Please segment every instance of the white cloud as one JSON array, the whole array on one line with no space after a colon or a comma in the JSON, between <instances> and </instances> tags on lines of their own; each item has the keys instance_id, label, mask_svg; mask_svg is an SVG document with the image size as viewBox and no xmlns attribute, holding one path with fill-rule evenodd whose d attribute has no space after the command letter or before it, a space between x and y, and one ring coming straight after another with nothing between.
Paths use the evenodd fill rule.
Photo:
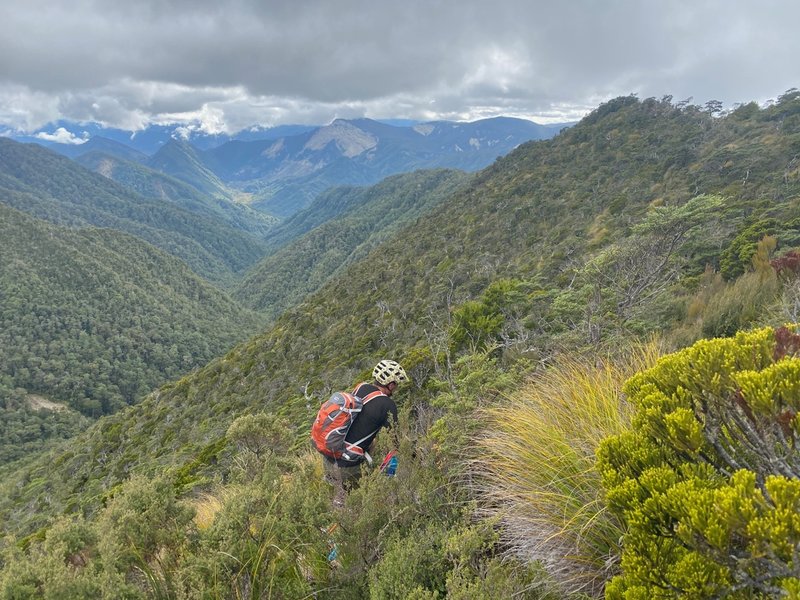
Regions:
<instances>
[{"instance_id":1,"label":"white cloud","mask_svg":"<svg viewBox=\"0 0 800 600\"><path fill-rule=\"evenodd\" d=\"M52 133L39 132L35 137L42 140L65 144L79 145L88 141L88 137L78 137L61 126Z\"/></svg>"}]
</instances>

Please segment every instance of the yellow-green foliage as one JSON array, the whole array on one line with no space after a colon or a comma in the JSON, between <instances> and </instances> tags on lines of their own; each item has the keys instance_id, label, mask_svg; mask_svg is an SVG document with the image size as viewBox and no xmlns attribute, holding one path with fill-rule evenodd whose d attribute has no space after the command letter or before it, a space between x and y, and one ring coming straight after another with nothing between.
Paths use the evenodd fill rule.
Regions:
<instances>
[{"instance_id":1,"label":"yellow-green foliage","mask_svg":"<svg viewBox=\"0 0 800 600\"><path fill-rule=\"evenodd\" d=\"M632 429L603 441L598 452L598 465L606 488L609 508L625 523L621 573L606 588L607 598L729 597L734 598L773 597L796 592L800 567L797 558L800 547L800 465L796 451L797 411L800 407L800 338L792 328L765 328L724 339L704 340L680 352L662 358L655 367L631 378L624 388L636 410Z\"/></svg>"},{"instance_id":2,"label":"yellow-green foliage","mask_svg":"<svg viewBox=\"0 0 800 600\"><path fill-rule=\"evenodd\" d=\"M594 467L596 448L604 437L622 433L629 428L630 409L621 399L621 385L630 375L653 364L658 354L657 345L653 342L623 358L595 363L575 357L563 357L513 398L488 411L490 431L481 442L483 452L476 470L487 474L483 496L491 511L502 520L504 536L517 555L529 561L541 561L566 590L602 594L603 585L616 568L621 530L617 518L605 510L600 478Z\"/></svg>"}]
</instances>

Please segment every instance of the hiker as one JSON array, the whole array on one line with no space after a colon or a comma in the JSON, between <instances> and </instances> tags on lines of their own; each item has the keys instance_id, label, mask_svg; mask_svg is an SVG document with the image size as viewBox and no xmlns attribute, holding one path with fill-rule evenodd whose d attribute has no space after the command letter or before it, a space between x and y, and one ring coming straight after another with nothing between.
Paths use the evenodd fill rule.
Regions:
<instances>
[{"instance_id":1,"label":"hiker","mask_svg":"<svg viewBox=\"0 0 800 600\"><path fill-rule=\"evenodd\" d=\"M353 486L360 476L362 463L366 461L371 464L372 460L369 451L377 435L381 428L397 424L397 407L391 396L401 382L409 380L402 366L392 360L381 360L372 371L373 381L370 383L359 383L351 393L361 405L360 411L353 412L352 421L348 422L344 439L343 449L332 451L324 446L320 433L315 433L315 429L319 431L322 427L320 416L312 429L312 440L316 449L322 454L326 480L334 484L336 490L334 505L343 506L345 493ZM349 395L338 393L319 410L321 416L328 404L338 396L344 397ZM334 410L328 414L334 416L342 411Z\"/></svg>"}]
</instances>

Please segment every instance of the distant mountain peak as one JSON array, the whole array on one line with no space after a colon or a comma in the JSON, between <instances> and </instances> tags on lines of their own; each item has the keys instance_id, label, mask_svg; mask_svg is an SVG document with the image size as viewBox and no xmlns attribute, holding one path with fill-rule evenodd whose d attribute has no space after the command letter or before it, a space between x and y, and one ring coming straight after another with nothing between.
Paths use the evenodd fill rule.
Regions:
<instances>
[{"instance_id":1,"label":"distant mountain peak","mask_svg":"<svg viewBox=\"0 0 800 600\"><path fill-rule=\"evenodd\" d=\"M360 155L369 150L376 147L379 139L372 134L359 128L350 121L340 119L336 119L329 125L318 129L305 145L304 149L316 151L321 150L333 142L345 157L350 158Z\"/></svg>"}]
</instances>

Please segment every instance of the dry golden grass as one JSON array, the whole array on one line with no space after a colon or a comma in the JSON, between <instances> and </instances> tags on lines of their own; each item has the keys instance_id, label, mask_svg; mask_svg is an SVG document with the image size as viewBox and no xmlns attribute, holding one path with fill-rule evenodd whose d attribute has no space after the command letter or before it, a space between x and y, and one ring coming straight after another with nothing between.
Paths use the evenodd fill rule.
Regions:
<instances>
[{"instance_id":1,"label":"dry golden grass","mask_svg":"<svg viewBox=\"0 0 800 600\"><path fill-rule=\"evenodd\" d=\"M595 468L595 452L602 438L624 432L629 426L631 410L621 396L621 387L629 376L654 364L660 353L658 344L653 342L631 351L628 355L593 361L575 357L564 357L507 402L487 412L488 432L480 442L483 456L475 470L486 473L480 493L489 514L502 520L504 538L516 556L528 561L541 561L551 575L564 586L565 593L581 592L601 597L605 583L615 571L619 555L620 525L605 509L600 477Z\"/></svg>"},{"instance_id":2,"label":"dry golden grass","mask_svg":"<svg viewBox=\"0 0 800 600\"><path fill-rule=\"evenodd\" d=\"M213 524L217 514L223 506L225 501L224 496L225 492L218 492L217 495L206 493L199 496L192 501L192 506L195 510L194 523L200 531L206 530Z\"/></svg>"}]
</instances>

